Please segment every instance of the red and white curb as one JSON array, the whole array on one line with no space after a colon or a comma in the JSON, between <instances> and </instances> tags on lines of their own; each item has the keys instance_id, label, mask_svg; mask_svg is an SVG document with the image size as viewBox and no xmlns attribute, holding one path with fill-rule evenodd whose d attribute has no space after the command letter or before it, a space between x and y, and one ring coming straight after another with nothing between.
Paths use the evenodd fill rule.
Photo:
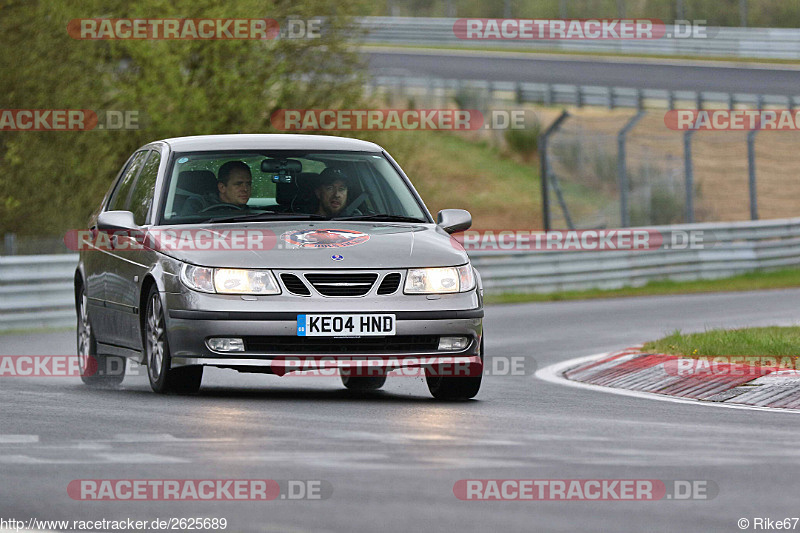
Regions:
<instances>
[{"instance_id":1,"label":"red and white curb","mask_svg":"<svg viewBox=\"0 0 800 533\"><path fill-rule=\"evenodd\" d=\"M646 398L677 403L777 412L800 413L800 373L793 371L786 372L773 367L754 367L733 363L716 364L713 371L704 369L696 360L689 360L670 355L641 353L639 346L621 351L596 354L561 362L538 370L534 376L544 381L556 384L632 397Z\"/></svg>"}]
</instances>

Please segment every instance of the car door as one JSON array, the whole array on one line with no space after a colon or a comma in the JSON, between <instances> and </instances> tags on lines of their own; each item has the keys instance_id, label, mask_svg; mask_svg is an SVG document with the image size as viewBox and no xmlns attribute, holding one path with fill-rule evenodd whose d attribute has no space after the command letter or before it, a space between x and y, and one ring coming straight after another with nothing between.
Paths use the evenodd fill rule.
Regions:
<instances>
[{"instance_id":1,"label":"car door","mask_svg":"<svg viewBox=\"0 0 800 533\"><path fill-rule=\"evenodd\" d=\"M95 328L98 342L118 346L125 346L124 341L128 336L129 322L125 309L121 307L122 282L117 271L119 267L119 261L124 257L123 252L114 249L116 239L110 239L111 247L100 251L97 268L102 271L101 282L103 286L104 303L99 322L101 327ZM131 195L134 184L142 168L150 150L141 150L134 155L129 167L119 182L111 197L105 210L128 210Z\"/></svg>"},{"instance_id":2,"label":"car door","mask_svg":"<svg viewBox=\"0 0 800 533\"><path fill-rule=\"evenodd\" d=\"M157 259L155 252L142 246L142 239L127 238L117 239L117 247L111 257L113 263L109 270L109 280L113 280L113 287L108 284L109 300L114 299L114 304L120 324L121 331L119 340L119 345L138 350L142 348L139 322L140 314L145 311L140 308L140 290L144 277L151 269ZM131 191L126 210L133 212L135 222L144 233L150 224L151 209L157 180L162 160L161 152L155 147L149 153Z\"/></svg>"},{"instance_id":3,"label":"car door","mask_svg":"<svg viewBox=\"0 0 800 533\"><path fill-rule=\"evenodd\" d=\"M91 320L96 329L95 336L102 337L103 329L101 325L103 317L105 302L105 291L104 284L106 259L103 254L103 244L98 240L97 227L97 214L105 208L114 192L125 177L136 155L134 152L128 159L118 173L98 209L92 216L90 224L91 237L81 238L79 246L82 251L81 256L85 278L86 295L88 300L89 310Z\"/></svg>"}]
</instances>

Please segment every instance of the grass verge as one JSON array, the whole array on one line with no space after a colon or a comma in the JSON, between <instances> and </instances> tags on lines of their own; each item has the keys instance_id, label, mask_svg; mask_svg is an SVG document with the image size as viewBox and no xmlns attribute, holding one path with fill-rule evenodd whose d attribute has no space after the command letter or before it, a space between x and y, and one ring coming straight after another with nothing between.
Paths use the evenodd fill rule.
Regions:
<instances>
[{"instance_id":1,"label":"grass verge","mask_svg":"<svg viewBox=\"0 0 800 533\"><path fill-rule=\"evenodd\" d=\"M543 294L520 294L516 293L486 294L486 303L493 304L574 300L604 298L701 293L758 290L790 288L800 287L800 269L783 269L770 272L754 272L723 279L690 281L686 282L666 281L653 281L642 287L630 287L608 290L595 289L582 291L567 291Z\"/></svg>"},{"instance_id":2,"label":"grass verge","mask_svg":"<svg viewBox=\"0 0 800 533\"><path fill-rule=\"evenodd\" d=\"M775 358L774 364L779 364L788 368L796 368L797 359L800 352L800 327L765 327L730 330L710 330L702 333L686 334L676 331L670 335L658 340L646 343L643 351L679 355L690 358L713 357L744 357L743 362L772 366L764 360L765 356Z\"/></svg>"}]
</instances>

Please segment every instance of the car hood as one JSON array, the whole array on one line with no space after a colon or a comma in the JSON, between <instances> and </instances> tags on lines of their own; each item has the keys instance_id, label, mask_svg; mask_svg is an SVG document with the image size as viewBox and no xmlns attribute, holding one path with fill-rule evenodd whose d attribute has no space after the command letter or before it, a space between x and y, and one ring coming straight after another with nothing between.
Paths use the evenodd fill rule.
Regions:
<instances>
[{"instance_id":1,"label":"car hood","mask_svg":"<svg viewBox=\"0 0 800 533\"><path fill-rule=\"evenodd\" d=\"M425 224L319 221L302 222L283 222L221 224L215 225L182 225L153 229L161 252L178 260L197 265L215 267L289 269L327 269L332 268L379 269L464 265L469 259L462 246L442 229L433 224Z\"/></svg>"}]
</instances>

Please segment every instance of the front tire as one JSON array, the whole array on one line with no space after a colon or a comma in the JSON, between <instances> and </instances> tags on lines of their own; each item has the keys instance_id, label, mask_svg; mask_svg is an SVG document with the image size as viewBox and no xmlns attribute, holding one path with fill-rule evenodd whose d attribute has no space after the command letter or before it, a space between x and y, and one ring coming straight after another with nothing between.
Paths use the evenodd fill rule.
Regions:
<instances>
[{"instance_id":1,"label":"front tire","mask_svg":"<svg viewBox=\"0 0 800 533\"><path fill-rule=\"evenodd\" d=\"M88 386L100 388L112 388L121 384L125 377L126 363L125 358L117 356L97 355L97 343L88 313L88 299L84 286L80 285L77 295L77 348L78 366L82 382Z\"/></svg>"},{"instance_id":2,"label":"front tire","mask_svg":"<svg viewBox=\"0 0 800 533\"><path fill-rule=\"evenodd\" d=\"M172 393L187 394L196 393L201 385L203 373L203 366L190 366L171 369L171 356L166 331L166 325L164 309L157 287L153 284L148 295L143 336L143 341L149 381L153 391L161 394Z\"/></svg>"},{"instance_id":3,"label":"front tire","mask_svg":"<svg viewBox=\"0 0 800 533\"><path fill-rule=\"evenodd\" d=\"M426 381L430 392L437 400L467 400L476 396L479 391L481 386L483 369L481 368L477 376L468 376L464 377L450 376L442 376L442 372L437 368L435 374L426 368ZM482 364L484 360L484 344L482 338L480 346L480 355Z\"/></svg>"}]
</instances>

